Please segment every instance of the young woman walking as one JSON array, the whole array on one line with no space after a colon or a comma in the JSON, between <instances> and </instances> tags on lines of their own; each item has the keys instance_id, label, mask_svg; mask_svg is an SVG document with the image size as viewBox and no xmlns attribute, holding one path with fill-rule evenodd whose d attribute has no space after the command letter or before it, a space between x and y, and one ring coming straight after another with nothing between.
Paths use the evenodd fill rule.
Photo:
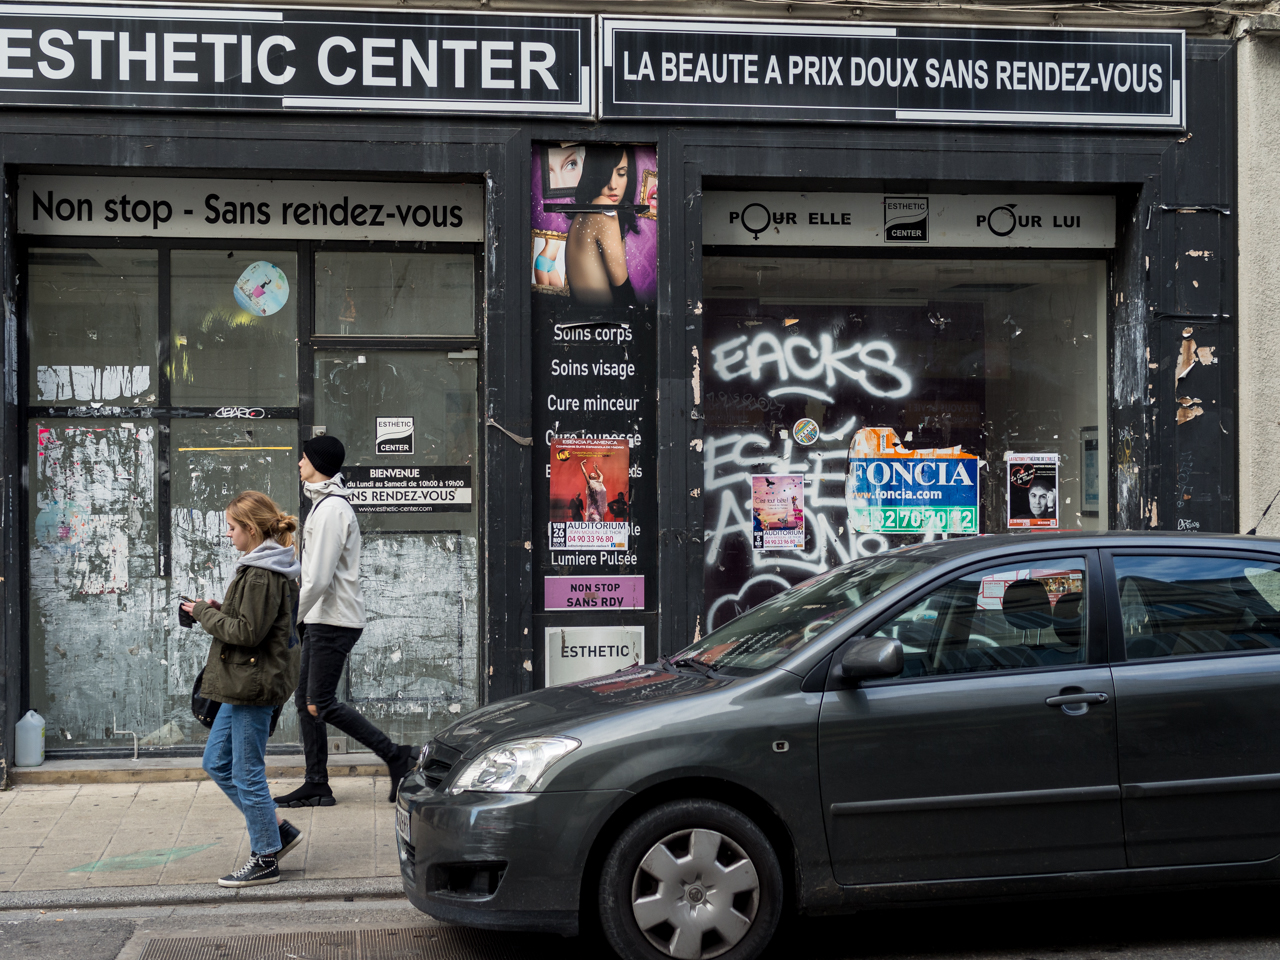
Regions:
<instances>
[{"instance_id":1,"label":"young woman walking","mask_svg":"<svg viewBox=\"0 0 1280 960\"><path fill-rule=\"evenodd\" d=\"M284 514L272 499L259 491L247 491L234 498L226 508L227 536L242 555L222 603L208 599L182 605L213 637L202 683L202 696L221 703L206 744L202 767L244 815L251 842L251 856L241 868L217 882L224 887L241 887L274 883L280 880L278 860L299 844L303 834L286 820L280 819L269 791L265 771L265 752L274 708L286 703L298 682L301 649L293 635L292 622L298 599L300 566L292 544L298 518Z\"/></svg>"}]
</instances>

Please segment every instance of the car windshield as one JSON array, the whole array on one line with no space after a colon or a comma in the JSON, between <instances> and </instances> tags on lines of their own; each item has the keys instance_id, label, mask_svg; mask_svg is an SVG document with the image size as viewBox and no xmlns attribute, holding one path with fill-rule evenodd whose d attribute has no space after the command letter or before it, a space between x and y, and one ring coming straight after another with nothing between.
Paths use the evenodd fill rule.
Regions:
<instances>
[{"instance_id":1,"label":"car windshield","mask_svg":"<svg viewBox=\"0 0 1280 960\"><path fill-rule=\"evenodd\" d=\"M755 607L671 658L671 663L699 665L734 675L750 675L768 668L801 649L857 609L900 582L933 566L932 561L895 556L881 556L860 560L788 590Z\"/></svg>"}]
</instances>

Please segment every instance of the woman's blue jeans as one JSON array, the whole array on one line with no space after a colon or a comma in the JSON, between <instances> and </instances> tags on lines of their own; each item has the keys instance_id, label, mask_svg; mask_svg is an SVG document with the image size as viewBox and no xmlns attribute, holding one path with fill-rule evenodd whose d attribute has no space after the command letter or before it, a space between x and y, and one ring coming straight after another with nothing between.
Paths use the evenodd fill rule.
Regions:
<instances>
[{"instance_id":1,"label":"woman's blue jeans","mask_svg":"<svg viewBox=\"0 0 1280 960\"><path fill-rule=\"evenodd\" d=\"M265 771L265 754L273 707L223 704L219 709L209 734L203 756L203 768L245 817L253 854L273 854L281 849L275 804L270 794Z\"/></svg>"}]
</instances>

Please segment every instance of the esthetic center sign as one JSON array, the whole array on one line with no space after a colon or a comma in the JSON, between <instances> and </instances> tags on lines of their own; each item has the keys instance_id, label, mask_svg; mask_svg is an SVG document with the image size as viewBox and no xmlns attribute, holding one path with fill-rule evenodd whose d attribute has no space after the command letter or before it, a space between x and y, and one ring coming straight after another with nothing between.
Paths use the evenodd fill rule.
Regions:
<instances>
[{"instance_id":1,"label":"esthetic center sign","mask_svg":"<svg viewBox=\"0 0 1280 960\"><path fill-rule=\"evenodd\" d=\"M530 17L446 12L245 7L173 7L7 4L0 7L0 92L8 104L250 110L387 110L429 113L586 116L592 115L592 17Z\"/></svg>"},{"instance_id":2,"label":"esthetic center sign","mask_svg":"<svg viewBox=\"0 0 1280 960\"><path fill-rule=\"evenodd\" d=\"M1179 30L1116 31L1019 28L967 28L808 22L630 18L602 16L602 118L615 118L978 123L1183 128L1185 35Z\"/></svg>"}]
</instances>

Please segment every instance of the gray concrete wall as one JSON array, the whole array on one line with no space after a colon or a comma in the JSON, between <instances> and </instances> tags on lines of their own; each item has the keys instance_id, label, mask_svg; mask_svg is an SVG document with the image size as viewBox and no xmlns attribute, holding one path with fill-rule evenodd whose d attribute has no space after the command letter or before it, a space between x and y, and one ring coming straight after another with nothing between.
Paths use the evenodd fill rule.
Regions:
<instances>
[{"instance_id":1,"label":"gray concrete wall","mask_svg":"<svg viewBox=\"0 0 1280 960\"><path fill-rule=\"evenodd\" d=\"M1280 395L1277 390L1280 373L1280 38L1241 39L1238 49L1238 103L1239 355L1239 466L1240 530L1252 528L1280 487L1280 473L1275 466L1280 449ZM1280 501L1259 525L1259 534L1280 535Z\"/></svg>"}]
</instances>

